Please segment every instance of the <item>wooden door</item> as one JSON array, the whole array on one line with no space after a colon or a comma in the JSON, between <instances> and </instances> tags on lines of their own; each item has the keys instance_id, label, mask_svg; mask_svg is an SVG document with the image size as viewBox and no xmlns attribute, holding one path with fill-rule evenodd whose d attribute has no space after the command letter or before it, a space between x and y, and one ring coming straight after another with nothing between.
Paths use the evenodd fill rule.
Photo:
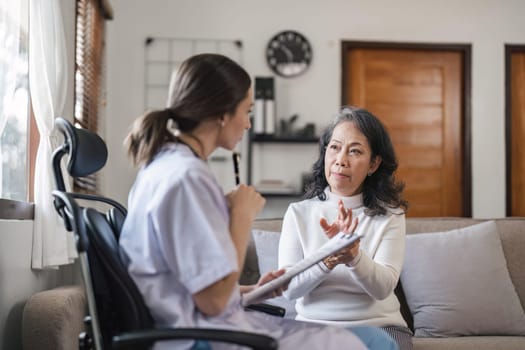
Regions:
<instances>
[{"instance_id":1,"label":"wooden door","mask_svg":"<svg viewBox=\"0 0 525 350\"><path fill-rule=\"evenodd\" d=\"M506 128L507 136L507 215L512 216L525 216L525 111L525 46L507 46L506 49L507 92L506 90L507 102Z\"/></svg>"},{"instance_id":2,"label":"wooden door","mask_svg":"<svg viewBox=\"0 0 525 350\"><path fill-rule=\"evenodd\" d=\"M354 48L346 46L343 51L343 103L364 107L381 119L389 131L398 157L399 165L397 177L406 184L404 195L409 202L408 216L415 217L470 216L470 179L469 168L470 160L466 155L464 131L465 126L464 103L464 52L408 48Z\"/></svg>"}]
</instances>

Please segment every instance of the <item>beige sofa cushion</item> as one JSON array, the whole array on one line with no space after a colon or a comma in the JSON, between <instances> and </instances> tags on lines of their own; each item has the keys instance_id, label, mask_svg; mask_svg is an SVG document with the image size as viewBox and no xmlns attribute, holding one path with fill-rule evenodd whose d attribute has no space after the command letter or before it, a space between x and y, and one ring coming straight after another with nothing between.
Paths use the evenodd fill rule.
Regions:
<instances>
[{"instance_id":1,"label":"beige sofa cushion","mask_svg":"<svg viewBox=\"0 0 525 350\"><path fill-rule=\"evenodd\" d=\"M525 238L525 218L521 217L509 218L495 219L500 235L509 273L518 295L523 308L525 311L525 270L523 267L525 264ZM406 222L407 234L426 232L439 232L469 226L487 220L467 218L446 217L444 218L408 218ZM270 220L269 225L275 225L275 220Z\"/></svg>"},{"instance_id":2,"label":"beige sofa cushion","mask_svg":"<svg viewBox=\"0 0 525 350\"><path fill-rule=\"evenodd\" d=\"M495 221L488 221L458 229L436 233L411 234L407 238L405 261L401 278L407 301L414 318L415 335L437 337L475 335L525 335L525 316L517 294L510 278L497 227Z\"/></svg>"}]
</instances>

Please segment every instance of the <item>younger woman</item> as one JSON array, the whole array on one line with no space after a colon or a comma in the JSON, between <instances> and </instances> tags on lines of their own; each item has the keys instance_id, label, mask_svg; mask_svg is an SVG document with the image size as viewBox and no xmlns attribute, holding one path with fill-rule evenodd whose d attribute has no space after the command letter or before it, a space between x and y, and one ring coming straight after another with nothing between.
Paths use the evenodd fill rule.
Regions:
<instances>
[{"instance_id":1,"label":"younger woman","mask_svg":"<svg viewBox=\"0 0 525 350\"><path fill-rule=\"evenodd\" d=\"M251 290L254 286L239 286L238 279L243 265L252 222L263 207L265 200L251 186L241 185L225 196L208 166L207 159L218 146L232 151L250 125L249 113L253 102L249 76L239 65L224 56L212 54L202 54L190 58L183 63L171 83L167 109L148 113L136 121L126 140L126 145L133 163L141 167L129 196L128 212L119 243L130 258L129 271L158 326L215 328L232 329L267 334L279 340L280 349L308 348L313 349L365 349L362 341L350 331L340 328L304 323L280 318L257 312L247 312L240 305L241 293ZM159 342L156 349L190 348L195 344L190 342ZM378 337L381 349L389 349L392 344L388 337ZM234 349L234 345L223 343L212 343L213 349ZM282 270L263 277L261 283L280 275Z\"/></svg>"}]
</instances>

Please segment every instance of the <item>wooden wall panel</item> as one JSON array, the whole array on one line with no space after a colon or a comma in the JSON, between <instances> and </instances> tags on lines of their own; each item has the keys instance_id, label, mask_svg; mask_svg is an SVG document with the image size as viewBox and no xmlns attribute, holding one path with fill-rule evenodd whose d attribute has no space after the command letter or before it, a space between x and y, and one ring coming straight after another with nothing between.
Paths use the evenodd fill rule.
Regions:
<instances>
[{"instance_id":1,"label":"wooden wall panel","mask_svg":"<svg viewBox=\"0 0 525 350\"><path fill-rule=\"evenodd\" d=\"M514 52L511 56L511 72L510 76L511 80L510 88L511 100L511 126L510 130L511 154L510 160L511 178L511 191L509 195L511 196L511 216L525 216L525 51L523 52Z\"/></svg>"}]
</instances>

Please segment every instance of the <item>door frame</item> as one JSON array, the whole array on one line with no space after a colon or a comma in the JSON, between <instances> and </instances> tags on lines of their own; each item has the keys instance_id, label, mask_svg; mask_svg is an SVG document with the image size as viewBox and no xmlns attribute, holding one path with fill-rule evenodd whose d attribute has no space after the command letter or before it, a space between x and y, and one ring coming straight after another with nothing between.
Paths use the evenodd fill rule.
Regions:
<instances>
[{"instance_id":1,"label":"door frame","mask_svg":"<svg viewBox=\"0 0 525 350\"><path fill-rule=\"evenodd\" d=\"M517 45L519 44L505 44L505 143L506 177L505 175L506 183L506 216L511 216L512 206L512 202L511 159L511 133L512 121L511 108L512 104L511 87L511 57L513 53L525 53L525 44Z\"/></svg>"},{"instance_id":2,"label":"door frame","mask_svg":"<svg viewBox=\"0 0 525 350\"><path fill-rule=\"evenodd\" d=\"M344 84L344 80L347 75L349 69L346 58L346 53L353 49L384 49L436 51L454 51L462 54L463 74L462 78L463 82L462 90L463 96L462 115L463 137L464 160L463 169L463 217L472 217L472 182L471 121L471 61L471 44L426 43L383 42L377 41L355 41L341 40L341 105L345 104L345 98L349 92Z\"/></svg>"}]
</instances>

